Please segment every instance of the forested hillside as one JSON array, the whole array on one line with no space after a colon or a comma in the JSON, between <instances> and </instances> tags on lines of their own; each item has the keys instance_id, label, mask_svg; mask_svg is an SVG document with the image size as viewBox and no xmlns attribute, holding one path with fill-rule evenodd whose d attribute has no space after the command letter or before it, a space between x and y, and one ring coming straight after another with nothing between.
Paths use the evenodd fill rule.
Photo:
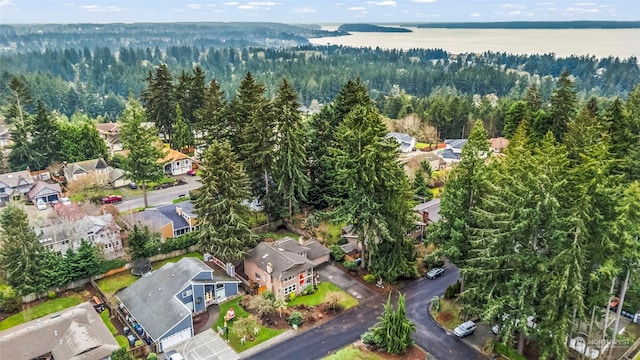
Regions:
<instances>
[{"instance_id":1,"label":"forested hillside","mask_svg":"<svg viewBox=\"0 0 640 360\"><path fill-rule=\"evenodd\" d=\"M160 64L166 64L173 74L190 73L196 64L203 70L206 82L215 78L227 98L235 92L243 74L250 72L266 86L267 96L274 96L280 79L287 78L299 94L303 105L328 102L334 98L343 84L350 79L360 78L385 115L394 118L411 113L417 114L421 120L439 122L444 137L464 134L467 118L477 118L480 107L474 97L496 96L500 101L492 103L493 115L491 135L499 134L505 113L504 100L521 97L530 85L537 84L542 100L548 100L557 77L565 70L571 72L579 100L593 96L608 98L627 95L634 84L640 83L640 72L636 58L622 59L611 57L600 59L586 56L557 58L552 54L530 56L496 53L452 55L440 49L415 49L407 51L308 45L289 47L272 47L286 44L299 45L305 41L284 42L285 37L300 38L327 35L314 27L293 27L277 24L215 26L210 24L110 24L108 30L86 25L29 25L0 27L0 44L4 50L0 54L0 106L7 106L9 78L19 76L35 99L41 99L48 109L56 110L68 116L79 111L93 117L101 116L103 121L114 121L123 108L124 101L131 90L137 98L144 88L144 80ZM446 104L436 113L429 108L432 101Z\"/></svg>"}]
</instances>

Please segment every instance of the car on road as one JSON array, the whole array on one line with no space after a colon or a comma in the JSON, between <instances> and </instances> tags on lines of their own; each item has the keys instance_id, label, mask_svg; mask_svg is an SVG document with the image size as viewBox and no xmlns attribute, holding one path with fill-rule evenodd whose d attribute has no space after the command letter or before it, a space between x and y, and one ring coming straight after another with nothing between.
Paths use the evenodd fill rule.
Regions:
<instances>
[{"instance_id":1,"label":"car on road","mask_svg":"<svg viewBox=\"0 0 640 360\"><path fill-rule=\"evenodd\" d=\"M46 203L40 198L39 197L36 201L36 205L39 211L40 210L45 210L47 207Z\"/></svg>"},{"instance_id":2,"label":"car on road","mask_svg":"<svg viewBox=\"0 0 640 360\"><path fill-rule=\"evenodd\" d=\"M432 269L426 274L427 279L434 279L440 276L444 273L444 269L440 267L436 267Z\"/></svg>"},{"instance_id":3,"label":"car on road","mask_svg":"<svg viewBox=\"0 0 640 360\"><path fill-rule=\"evenodd\" d=\"M117 203L122 201L122 196L118 195L110 195L102 199L102 204L108 204Z\"/></svg>"},{"instance_id":4,"label":"car on road","mask_svg":"<svg viewBox=\"0 0 640 360\"><path fill-rule=\"evenodd\" d=\"M458 337L462 338L471 335L475 332L476 326L476 324L472 321L467 321L457 326L454 330L454 334Z\"/></svg>"}]
</instances>

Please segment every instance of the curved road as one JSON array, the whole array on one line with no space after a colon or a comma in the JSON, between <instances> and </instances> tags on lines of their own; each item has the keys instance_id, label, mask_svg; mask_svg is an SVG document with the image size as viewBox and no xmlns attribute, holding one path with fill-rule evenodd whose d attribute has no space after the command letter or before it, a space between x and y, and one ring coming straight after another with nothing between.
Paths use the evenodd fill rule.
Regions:
<instances>
[{"instance_id":1,"label":"curved road","mask_svg":"<svg viewBox=\"0 0 640 360\"><path fill-rule=\"evenodd\" d=\"M355 307L320 325L248 357L245 359L319 359L358 340L363 333L377 322L377 318L380 314L387 296L383 294L374 296ZM457 268L453 264L446 268L445 274L436 280L429 280L422 278L408 283L402 290L406 297L407 314L416 325L416 333L414 337L416 344L440 360L465 360L488 359L454 335L449 335L435 324L428 314L428 309L431 297L443 294L447 286L455 282L459 275Z\"/></svg>"}]
</instances>

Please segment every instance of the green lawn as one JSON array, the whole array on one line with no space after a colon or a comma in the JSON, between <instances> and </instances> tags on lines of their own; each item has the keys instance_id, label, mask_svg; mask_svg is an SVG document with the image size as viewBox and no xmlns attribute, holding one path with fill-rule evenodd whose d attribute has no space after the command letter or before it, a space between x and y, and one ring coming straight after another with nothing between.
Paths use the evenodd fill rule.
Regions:
<instances>
[{"instance_id":1,"label":"green lawn","mask_svg":"<svg viewBox=\"0 0 640 360\"><path fill-rule=\"evenodd\" d=\"M266 232L259 235L264 239L268 239L279 240L285 237L290 237L297 240L300 236L288 230L279 230L275 232Z\"/></svg>"},{"instance_id":2,"label":"green lawn","mask_svg":"<svg viewBox=\"0 0 640 360\"><path fill-rule=\"evenodd\" d=\"M127 287L135 282L139 278L133 275L132 275L130 271L123 271L123 272L116 274L97 280L96 282L99 288L108 296L114 295L118 291L122 289Z\"/></svg>"},{"instance_id":3,"label":"green lawn","mask_svg":"<svg viewBox=\"0 0 640 360\"><path fill-rule=\"evenodd\" d=\"M415 148L417 149L421 149L430 147L431 145L427 143L420 142L416 142Z\"/></svg>"},{"instance_id":4,"label":"green lawn","mask_svg":"<svg viewBox=\"0 0 640 360\"><path fill-rule=\"evenodd\" d=\"M106 309L100 313L100 316L103 321L113 336L117 334L117 330L110 320L110 314L109 309Z\"/></svg>"},{"instance_id":5,"label":"green lawn","mask_svg":"<svg viewBox=\"0 0 640 360\"><path fill-rule=\"evenodd\" d=\"M380 356L374 352L358 348L358 347L349 346L344 348L333 354L323 358L323 360L384 360L385 358Z\"/></svg>"},{"instance_id":6,"label":"green lawn","mask_svg":"<svg viewBox=\"0 0 640 360\"><path fill-rule=\"evenodd\" d=\"M180 197L172 200L172 203L175 204L190 200L190 197L188 196L183 196L185 197Z\"/></svg>"},{"instance_id":7,"label":"green lawn","mask_svg":"<svg viewBox=\"0 0 640 360\"><path fill-rule=\"evenodd\" d=\"M321 221L318 226L317 232L325 245L335 244L340 239L342 232L342 228L346 224L335 224L331 222L325 221Z\"/></svg>"},{"instance_id":8,"label":"green lawn","mask_svg":"<svg viewBox=\"0 0 640 360\"><path fill-rule=\"evenodd\" d=\"M82 296L75 294L70 296L48 300L32 308L13 315L0 322L0 330L4 330L12 327L52 313L57 312L82 303Z\"/></svg>"},{"instance_id":9,"label":"green lawn","mask_svg":"<svg viewBox=\"0 0 640 360\"><path fill-rule=\"evenodd\" d=\"M321 282L318 286L316 293L310 295L298 296L292 301L288 303L288 306L292 307L297 305L316 306L324 302L327 294L333 292L341 293L342 297L340 304L344 310L348 309L358 304L357 300L334 284L329 282Z\"/></svg>"},{"instance_id":10,"label":"green lawn","mask_svg":"<svg viewBox=\"0 0 640 360\"><path fill-rule=\"evenodd\" d=\"M259 326L258 336L252 341L248 341L244 344L241 345L240 338L233 330L234 319L228 323L229 329L228 335L229 337L229 344L235 351L239 353L276 336L285 331ZM213 327L214 331L218 332L218 327L223 328L224 326L224 317L229 308L233 307L236 317L235 319L251 316L238 303L243 299L239 297L235 299L219 305L220 316Z\"/></svg>"},{"instance_id":11,"label":"green lawn","mask_svg":"<svg viewBox=\"0 0 640 360\"><path fill-rule=\"evenodd\" d=\"M166 264L170 262L176 262L185 257L189 257L198 258L203 261L203 254L202 254L198 252L192 252L190 253L186 253L186 254L171 258L159 261L152 263L152 270L156 270L160 268Z\"/></svg>"},{"instance_id":12,"label":"green lawn","mask_svg":"<svg viewBox=\"0 0 640 360\"><path fill-rule=\"evenodd\" d=\"M128 340L125 336L121 335L116 335L115 338L120 347L122 347L126 349L129 349L129 345L130 347Z\"/></svg>"},{"instance_id":13,"label":"green lawn","mask_svg":"<svg viewBox=\"0 0 640 360\"><path fill-rule=\"evenodd\" d=\"M462 321L459 316L461 309L461 305L454 300L452 300L441 298L440 301L440 311L436 313L433 307L430 309L432 317L442 326L447 329L451 330L458 326Z\"/></svg>"}]
</instances>

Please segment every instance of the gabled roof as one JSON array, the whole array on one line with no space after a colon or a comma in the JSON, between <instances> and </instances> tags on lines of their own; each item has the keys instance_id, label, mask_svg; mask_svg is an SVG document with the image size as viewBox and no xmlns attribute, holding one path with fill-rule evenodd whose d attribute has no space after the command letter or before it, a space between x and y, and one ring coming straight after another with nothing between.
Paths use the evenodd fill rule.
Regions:
<instances>
[{"instance_id":1,"label":"gabled roof","mask_svg":"<svg viewBox=\"0 0 640 360\"><path fill-rule=\"evenodd\" d=\"M394 132L390 132L387 134L387 138L393 137L394 138L400 143L405 143L409 144L416 139L410 135L405 133Z\"/></svg>"},{"instance_id":2,"label":"gabled roof","mask_svg":"<svg viewBox=\"0 0 640 360\"><path fill-rule=\"evenodd\" d=\"M444 159L460 160L462 158L461 157L459 153L454 153L452 149L445 149L440 153L440 157Z\"/></svg>"},{"instance_id":3,"label":"gabled roof","mask_svg":"<svg viewBox=\"0 0 640 360\"><path fill-rule=\"evenodd\" d=\"M270 243L266 242L259 243L256 247L248 251L248 255L245 260L255 263L257 266L268 273L268 264L271 264L271 276L277 278L284 278L296 275L305 270L306 270L314 267L303 254L307 251L303 247L294 240L290 238L284 238L282 240Z\"/></svg>"},{"instance_id":4,"label":"gabled roof","mask_svg":"<svg viewBox=\"0 0 640 360\"><path fill-rule=\"evenodd\" d=\"M125 172L122 170L118 168L112 168L110 172L109 171L108 180L111 184L112 183L121 178L125 176Z\"/></svg>"},{"instance_id":5,"label":"gabled roof","mask_svg":"<svg viewBox=\"0 0 640 360\"><path fill-rule=\"evenodd\" d=\"M171 219L157 209L151 208L153 209L145 209L144 211L132 213L125 218L125 221L131 226L138 224L148 227L150 231L156 232L160 231L165 225L173 223Z\"/></svg>"},{"instance_id":6,"label":"gabled roof","mask_svg":"<svg viewBox=\"0 0 640 360\"><path fill-rule=\"evenodd\" d=\"M91 360L107 358L113 351L117 350L119 346L91 304L87 302L64 310L11 328L0 332L0 343L1 355L3 359L33 359L46 354L51 353L56 360Z\"/></svg>"},{"instance_id":7,"label":"gabled roof","mask_svg":"<svg viewBox=\"0 0 640 360\"><path fill-rule=\"evenodd\" d=\"M491 149L495 149L499 150L506 149L509 143L509 140L503 137L496 137L498 138L493 138L489 139Z\"/></svg>"},{"instance_id":8,"label":"gabled roof","mask_svg":"<svg viewBox=\"0 0 640 360\"><path fill-rule=\"evenodd\" d=\"M164 152L164 157L159 161L166 164L167 163L179 160L188 159L190 159L190 157L180 152L173 149L165 149Z\"/></svg>"},{"instance_id":9,"label":"gabled roof","mask_svg":"<svg viewBox=\"0 0 640 360\"><path fill-rule=\"evenodd\" d=\"M191 311L175 297L183 290L189 286L195 276L203 272L211 272L215 271L197 258L185 257L175 263L168 263L158 270L154 271L150 275L142 277L133 284L117 293L116 297L123 303L133 316L154 340L158 339L187 316L191 316ZM204 281L198 279L198 284ZM213 284L216 280L208 281Z\"/></svg>"},{"instance_id":10,"label":"gabled roof","mask_svg":"<svg viewBox=\"0 0 640 360\"><path fill-rule=\"evenodd\" d=\"M71 179L73 175L87 173L91 171L100 170L104 170L109 168L109 166L103 158L98 158L74 163L66 164L64 168L64 174L67 179Z\"/></svg>"},{"instance_id":11,"label":"gabled roof","mask_svg":"<svg viewBox=\"0 0 640 360\"><path fill-rule=\"evenodd\" d=\"M118 123L98 123L97 125L96 123L96 128L100 134L110 134L112 135L118 133L120 129L120 124Z\"/></svg>"},{"instance_id":12,"label":"gabled roof","mask_svg":"<svg viewBox=\"0 0 640 360\"><path fill-rule=\"evenodd\" d=\"M313 260L325 255L331 252L329 249L321 244L316 240L309 240L304 243L304 247L308 248L307 253L307 258Z\"/></svg>"},{"instance_id":13,"label":"gabled roof","mask_svg":"<svg viewBox=\"0 0 640 360\"><path fill-rule=\"evenodd\" d=\"M16 188L23 183L28 184L33 184L34 181L29 172L25 170L23 171L14 172L10 173L0 174L0 182L5 184L9 187Z\"/></svg>"},{"instance_id":14,"label":"gabled roof","mask_svg":"<svg viewBox=\"0 0 640 360\"><path fill-rule=\"evenodd\" d=\"M444 142L449 147L453 149L462 149L463 145L467 143L468 139L445 139Z\"/></svg>"},{"instance_id":15,"label":"gabled roof","mask_svg":"<svg viewBox=\"0 0 640 360\"><path fill-rule=\"evenodd\" d=\"M439 214L440 208L440 204L441 198L436 198L429 201L416 205L413 210L421 214L426 212L429 214L428 219L432 222L436 222L441 219Z\"/></svg>"},{"instance_id":16,"label":"gabled roof","mask_svg":"<svg viewBox=\"0 0 640 360\"><path fill-rule=\"evenodd\" d=\"M49 242L55 242L70 239L68 240L78 241L82 239L86 239L89 232L96 234L107 228L111 228L115 230L120 230L120 227L113 220L113 216L108 213L98 216L86 215L75 221L71 221L70 223L60 222L56 222L52 225L39 229L42 233L41 239L41 243L45 244Z\"/></svg>"},{"instance_id":17,"label":"gabled roof","mask_svg":"<svg viewBox=\"0 0 640 360\"><path fill-rule=\"evenodd\" d=\"M157 211L161 213L169 219L170 219L173 224L174 231L179 229L186 228L190 227L190 224L181 216L177 213L176 209L177 205L175 204L168 205L157 207Z\"/></svg>"},{"instance_id":18,"label":"gabled roof","mask_svg":"<svg viewBox=\"0 0 640 360\"><path fill-rule=\"evenodd\" d=\"M59 183L48 183L44 181L36 181L35 184L27 194L28 198L31 199L37 198L38 196L42 196L56 194L61 194L61 188Z\"/></svg>"}]
</instances>

